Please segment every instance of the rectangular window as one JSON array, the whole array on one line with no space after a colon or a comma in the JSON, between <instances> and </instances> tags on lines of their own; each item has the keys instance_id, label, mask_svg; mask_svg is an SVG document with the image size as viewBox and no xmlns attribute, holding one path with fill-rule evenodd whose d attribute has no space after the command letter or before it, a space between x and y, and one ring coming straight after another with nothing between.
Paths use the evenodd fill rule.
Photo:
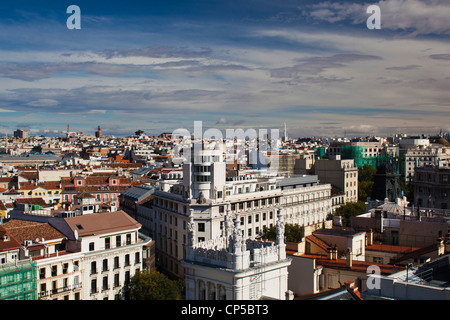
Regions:
<instances>
[{"instance_id":1,"label":"rectangular window","mask_svg":"<svg viewBox=\"0 0 450 320\"><path fill-rule=\"evenodd\" d=\"M91 293L96 293L97 291L97 281L96 279L92 279L91 282Z\"/></svg>"},{"instance_id":2,"label":"rectangular window","mask_svg":"<svg viewBox=\"0 0 450 320\"><path fill-rule=\"evenodd\" d=\"M140 254L141 253L137 252L135 254L135 264L139 264L141 262L140 258Z\"/></svg>"},{"instance_id":3,"label":"rectangular window","mask_svg":"<svg viewBox=\"0 0 450 320\"><path fill-rule=\"evenodd\" d=\"M92 261L94 262L91 262L91 274L96 274L97 272L96 265L96 261Z\"/></svg>"},{"instance_id":4,"label":"rectangular window","mask_svg":"<svg viewBox=\"0 0 450 320\"><path fill-rule=\"evenodd\" d=\"M103 290L107 290L109 289L108 284L108 276L104 276L106 277L103 277Z\"/></svg>"},{"instance_id":5,"label":"rectangular window","mask_svg":"<svg viewBox=\"0 0 450 320\"><path fill-rule=\"evenodd\" d=\"M118 287L120 286L119 275L117 272L114 276L114 287Z\"/></svg>"},{"instance_id":6,"label":"rectangular window","mask_svg":"<svg viewBox=\"0 0 450 320\"><path fill-rule=\"evenodd\" d=\"M51 276L53 277L57 275L57 266L52 266L51 271Z\"/></svg>"}]
</instances>

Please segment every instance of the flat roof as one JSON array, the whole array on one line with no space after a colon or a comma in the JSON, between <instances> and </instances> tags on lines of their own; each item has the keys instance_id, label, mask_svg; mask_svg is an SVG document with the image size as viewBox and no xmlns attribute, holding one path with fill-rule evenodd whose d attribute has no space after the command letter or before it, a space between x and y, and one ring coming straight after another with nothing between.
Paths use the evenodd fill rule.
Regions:
<instances>
[{"instance_id":1,"label":"flat roof","mask_svg":"<svg viewBox=\"0 0 450 320\"><path fill-rule=\"evenodd\" d=\"M313 234L322 234L326 235L343 236L352 236L365 233L364 231L345 230L343 229L318 229L313 232Z\"/></svg>"}]
</instances>

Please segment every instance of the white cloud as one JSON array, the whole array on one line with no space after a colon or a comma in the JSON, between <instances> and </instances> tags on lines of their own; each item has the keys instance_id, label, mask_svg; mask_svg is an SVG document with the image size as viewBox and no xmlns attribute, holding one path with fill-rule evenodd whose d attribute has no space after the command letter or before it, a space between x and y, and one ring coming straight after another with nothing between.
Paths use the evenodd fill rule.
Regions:
<instances>
[{"instance_id":1,"label":"white cloud","mask_svg":"<svg viewBox=\"0 0 450 320\"><path fill-rule=\"evenodd\" d=\"M51 107L56 106L60 103L56 100L52 99L38 99L40 100L36 100L26 103L27 106L36 107Z\"/></svg>"},{"instance_id":2,"label":"white cloud","mask_svg":"<svg viewBox=\"0 0 450 320\"><path fill-rule=\"evenodd\" d=\"M386 29L400 31L405 31L414 35L441 34L450 34L450 24L448 23L450 15L450 3L447 1L440 1L400 0L380 0L382 1L370 3L372 5L378 5L381 10L381 17L382 29ZM369 16L366 11L369 4L347 3L326 1L311 6L304 11L304 15L308 15L313 19L334 23L348 20L355 24L364 23Z\"/></svg>"}]
</instances>

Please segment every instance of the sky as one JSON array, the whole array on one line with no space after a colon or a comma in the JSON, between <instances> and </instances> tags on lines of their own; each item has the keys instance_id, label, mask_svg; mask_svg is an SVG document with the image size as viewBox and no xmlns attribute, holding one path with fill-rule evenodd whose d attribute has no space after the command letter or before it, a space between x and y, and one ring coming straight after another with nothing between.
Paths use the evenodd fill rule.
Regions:
<instances>
[{"instance_id":1,"label":"sky","mask_svg":"<svg viewBox=\"0 0 450 320\"><path fill-rule=\"evenodd\" d=\"M38 135L41 130L66 130L69 123L71 130L92 134L100 124L104 135L128 136L139 130L151 135L183 128L193 132L194 121L202 121L203 128L256 130L277 128L283 131L285 122L290 137L391 135L395 133L418 134L433 134L450 131L450 2L446 0L372 0L366 1L282 0L179 0L43 1L4 0L0 7L0 134L10 134L18 128L29 130L31 135ZM366 11L371 4L380 7L381 29L369 29L366 23L372 13ZM72 4L80 8L80 29L69 29L66 22L73 14L66 9Z\"/></svg>"}]
</instances>

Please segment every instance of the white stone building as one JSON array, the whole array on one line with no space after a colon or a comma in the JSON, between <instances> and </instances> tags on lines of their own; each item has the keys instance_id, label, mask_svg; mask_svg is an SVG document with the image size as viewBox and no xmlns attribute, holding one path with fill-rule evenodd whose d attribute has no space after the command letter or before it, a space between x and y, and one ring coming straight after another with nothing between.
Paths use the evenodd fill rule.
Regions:
<instances>
[{"instance_id":1,"label":"white stone building","mask_svg":"<svg viewBox=\"0 0 450 320\"><path fill-rule=\"evenodd\" d=\"M280 206L284 208L283 212L286 223L293 223L303 225L321 225L328 217L332 210L331 203L331 184L320 184L316 176L302 176L289 179L281 176L261 176L255 171L241 171L238 176L227 177L226 164L222 158L221 150L204 150L191 162L183 164L183 178L161 181L161 190L154 192L153 212L152 219L153 227L152 234L156 243L157 265L173 275L183 278L185 273L179 262L186 257L186 249L188 232L187 226L192 216L196 232L196 242L206 241L223 235L224 229L224 217L227 210L234 214L239 214L241 226L244 238L254 240L260 237L264 228L275 226L277 210Z\"/></svg>"},{"instance_id":2,"label":"white stone building","mask_svg":"<svg viewBox=\"0 0 450 320\"><path fill-rule=\"evenodd\" d=\"M429 139L414 139L404 139L400 141L399 147L400 161L399 165L400 171L405 182L410 182L414 180L415 170L417 167L432 166L443 166L448 164L448 156L445 149L442 145L430 143Z\"/></svg>"},{"instance_id":3,"label":"white stone building","mask_svg":"<svg viewBox=\"0 0 450 320\"><path fill-rule=\"evenodd\" d=\"M115 212L77 216L64 219L66 225L59 225L64 229L68 228L69 242L67 246L74 251L82 252L83 284L82 300L116 300L122 298L122 288L127 284L137 271L143 269L143 255L146 246L150 244L151 239L143 237L139 232L141 225L121 210Z\"/></svg>"},{"instance_id":4,"label":"white stone building","mask_svg":"<svg viewBox=\"0 0 450 320\"><path fill-rule=\"evenodd\" d=\"M226 215L224 236L202 242L196 243L196 230L192 217L189 226L189 242L187 248L186 257L182 262L185 271L186 295L186 300L248 300L273 299L284 300L290 298L287 286L288 282L288 267L292 261L286 255L284 240L284 225L282 213L279 211L277 223L277 239L275 243L244 239L240 221L239 213L235 214L233 227L232 215L229 210Z\"/></svg>"}]
</instances>

